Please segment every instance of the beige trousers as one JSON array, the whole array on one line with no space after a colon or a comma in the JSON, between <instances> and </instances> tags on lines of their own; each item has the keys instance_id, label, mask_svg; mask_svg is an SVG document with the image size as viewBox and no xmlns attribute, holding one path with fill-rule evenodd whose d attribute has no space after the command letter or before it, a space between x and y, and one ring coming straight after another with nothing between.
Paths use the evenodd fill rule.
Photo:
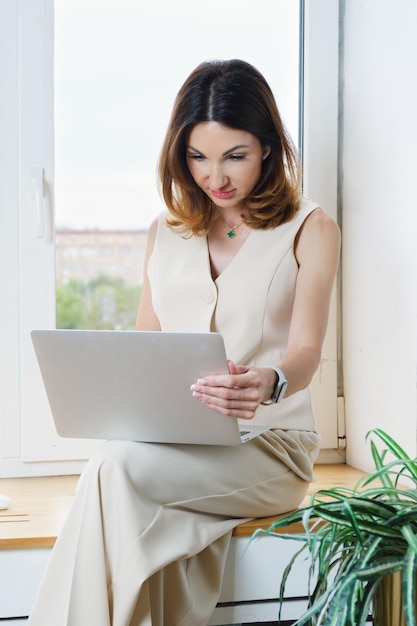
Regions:
<instances>
[{"instance_id":1,"label":"beige trousers","mask_svg":"<svg viewBox=\"0 0 417 626\"><path fill-rule=\"evenodd\" d=\"M271 431L243 445L234 447L150 444L115 441L105 443L87 465L80 480L71 510L56 544L34 608L27 626L204 626L213 612L221 589L223 570L233 527L244 519L275 514L295 508L305 496L309 481L313 480L312 465L317 451L318 437L313 433Z\"/></svg>"}]
</instances>

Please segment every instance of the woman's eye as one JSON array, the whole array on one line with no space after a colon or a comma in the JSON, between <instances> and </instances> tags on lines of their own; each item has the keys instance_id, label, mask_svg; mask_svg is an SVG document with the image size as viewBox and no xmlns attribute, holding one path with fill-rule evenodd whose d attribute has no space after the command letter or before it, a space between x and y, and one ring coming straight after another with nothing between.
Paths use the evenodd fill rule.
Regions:
<instances>
[{"instance_id":1,"label":"woman's eye","mask_svg":"<svg viewBox=\"0 0 417 626\"><path fill-rule=\"evenodd\" d=\"M188 157L189 159L198 160L202 160L205 158L201 155L197 154L189 154Z\"/></svg>"},{"instance_id":2,"label":"woman's eye","mask_svg":"<svg viewBox=\"0 0 417 626\"><path fill-rule=\"evenodd\" d=\"M233 154L235 155L230 155L230 159L235 161L242 160L245 158L245 155L241 154Z\"/></svg>"}]
</instances>

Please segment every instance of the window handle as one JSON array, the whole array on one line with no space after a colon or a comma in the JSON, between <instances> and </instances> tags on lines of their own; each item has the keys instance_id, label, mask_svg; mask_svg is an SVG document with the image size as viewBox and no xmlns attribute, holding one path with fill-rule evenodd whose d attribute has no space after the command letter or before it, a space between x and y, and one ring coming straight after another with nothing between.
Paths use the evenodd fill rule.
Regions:
<instances>
[{"instance_id":1,"label":"window handle","mask_svg":"<svg viewBox=\"0 0 417 626\"><path fill-rule=\"evenodd\" d=\"M32 167L30 173L30 179L31 183L30 190L30 196L35 199L36 203L37 217L37 238L45 238L45 213L46 209L45 198L45 186L44 169L41 167Z\"/></svg>"}]
</instances>

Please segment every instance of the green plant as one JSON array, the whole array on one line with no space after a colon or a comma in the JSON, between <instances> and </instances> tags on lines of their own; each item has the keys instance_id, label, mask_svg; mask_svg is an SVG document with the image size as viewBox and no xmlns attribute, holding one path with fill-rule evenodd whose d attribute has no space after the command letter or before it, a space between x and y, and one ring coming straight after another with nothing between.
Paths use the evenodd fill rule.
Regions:
<instances>
[{"instance_id":1,"label":"green plant","mask_svg":"<svg viewBox=\"0 0 417 626\"><path fill-rule=\"evenodd\" d=\"M411 459L393 438L380 429L374 429L367 434L376 470L365 478L360 480L354 489L338 488L318 491L313 495L309 506L287 515L276 522L266 532L285 539L296 539L303 544L287 566L281 584L281 602L285 590L285 586L295 560L307 551L310 562L309 573L308 608L302 617L295 623L299 626L309 624L328 626L361 626L365 624L376 591L384 577L400 572L402 580L402 605L407 625L415 626L415 583L417 564L417 459ZM301 521L306 532L298 534L279 533L280 529ZM375 438L386 447L379 451Z\"/></svg>"},{"instance_id":2,"label":"green plant","mask_svg":"<svg viewBox=\"0 0 417 626\"><path fill-rule=\"evenodd\" d=\"M86 283L76 280L70 280L67 285L57 285L56 296L56 322L57 328L117 329L122 330L134 329L136 320L137 308L141 294L141 287L137 285L128 285L120 278L114 278L102 274L95 277Z\"/></svg>"}]
</instances>

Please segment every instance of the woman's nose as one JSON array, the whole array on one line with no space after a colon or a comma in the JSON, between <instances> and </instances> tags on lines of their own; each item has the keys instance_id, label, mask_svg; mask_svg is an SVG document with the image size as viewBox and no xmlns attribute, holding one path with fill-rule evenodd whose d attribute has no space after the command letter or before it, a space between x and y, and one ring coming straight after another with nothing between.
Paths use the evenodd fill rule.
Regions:
<instances>
[{"instance_id":1,"label":"woman's nose","mask_svg":"<svg viewBox=\"0 0 417 626\"><path fill-rule=\"evenodd\" d=\"M209 174L210 188L215 189L220 189L226 185L227 181L227 177L222 167L220 166L212 166Z\"/></svg>"}]
</instances>

